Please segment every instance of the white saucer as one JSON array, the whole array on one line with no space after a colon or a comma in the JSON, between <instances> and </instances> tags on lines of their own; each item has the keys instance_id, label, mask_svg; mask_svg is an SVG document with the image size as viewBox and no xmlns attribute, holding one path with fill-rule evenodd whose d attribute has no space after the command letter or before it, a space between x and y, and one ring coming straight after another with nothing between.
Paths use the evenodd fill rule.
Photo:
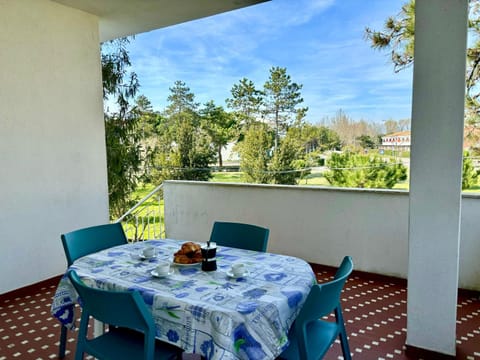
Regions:
<instances>
[{"instance_id":1,"label":"white saucer","mask_svg":"<svg viewBox=\"0 0 480 360\"><path fill-rule=\"evenodd\" d=\"M169 276L173 274L175 270L171 269L170 270L167 274L161 275L158 274L156 270L153 270L150 272L153 277L155 277L160 278Z\"/></svg>"},{"instance_id":2,"label":"white saucer","mask_svg":"<svg viewBox=\"0 0 480 360\"><path fill-rule=\"evenodd\" d=\"M230 268L226 273L228 277L236 279L246 277L249 275L249 271L248 270L243 273L243 274L238 276L238 275L233 274L233 273Z\"/></svg>"},{"instance_id":3,"label":"white saucer","mask_svg":"<svg viewBox=\"0 0 480 360\"><path fill-rule=\"evenodd\" d=\"M148 257L142 254L139 254L138 257L142 260L147 260L155 258L157 255L155 254L151 256Z\"/></svg>"}]
</instances>

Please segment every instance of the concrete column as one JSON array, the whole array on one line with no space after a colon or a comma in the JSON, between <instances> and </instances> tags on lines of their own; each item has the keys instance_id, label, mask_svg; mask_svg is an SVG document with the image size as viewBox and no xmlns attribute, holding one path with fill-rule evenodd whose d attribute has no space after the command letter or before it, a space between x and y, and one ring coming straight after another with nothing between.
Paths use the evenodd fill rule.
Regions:
<instances>
[{"instance_id":1,"label":"concrete column","mask_svg":"<svg viewBox=\"0 0 480 360\"><path fill-rule=\"evenodd\" d=\"M413 89L411 169L409 212L408 316L407 321L407 345L451 355L455 355L456 315L459 257L461 185L466 48L468 5L467 0L416 0L415 54Z\"/></svg>"}]
</instances>

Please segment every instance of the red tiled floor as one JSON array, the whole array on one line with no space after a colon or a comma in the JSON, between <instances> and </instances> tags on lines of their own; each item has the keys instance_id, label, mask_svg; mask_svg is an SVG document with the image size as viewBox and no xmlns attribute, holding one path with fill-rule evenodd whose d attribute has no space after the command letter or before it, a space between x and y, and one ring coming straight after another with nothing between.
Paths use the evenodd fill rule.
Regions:
<instances>
[{"instance_id":1,"label":"red tiled floor","mask_svg":"<svg viewBox=\"0 0 480 360\"><path fill-rule=\"evenodd\" d=\"M342 304L351 351L354 359L370 360L375 359L420 359L417 355L405 354L406 322L406 281L399 279L358 272L354 272L346 284L342 296ZM0 360L21 359L56 359L58 354L59 324L50 314L50 305L59 279L52 279L32 288L21 290L11 294L0 295ZM460 291L458 299L457 344L457 359L480 359L480 294L475 292ZM320 282L330 280L336 269L318 265L312 265ZM73 359L76 335L69 333L66 360ZM338 342L330 350L325 358L328 360L341 358L341 351ZM200 356L192 355L184 355L185 360L197 360ZM427 360L436 358L423 356Z\"/></svg>"}]
</instances>

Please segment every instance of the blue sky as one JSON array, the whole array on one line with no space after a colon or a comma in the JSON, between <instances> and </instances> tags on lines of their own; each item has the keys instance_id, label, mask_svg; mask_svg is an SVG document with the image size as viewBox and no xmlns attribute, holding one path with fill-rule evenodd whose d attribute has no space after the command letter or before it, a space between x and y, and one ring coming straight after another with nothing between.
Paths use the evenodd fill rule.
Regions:
<instances>
[{"instance_id":1,"label":"blue sky","mask_svg":"<svg viewBox=\"0 0 480 360\"><path fill-rule=\"evenodd\" d=\"M166 106L170 88L176 80L184 81L201 104L213 99L217 105L225 106L225 99L229 97L232 86L244 77L252 80L260 90L269 76L269 69L273 66L285 67L293 81L303 85L302 94L305 106L310 107L306 119L315 124L328 117L333 117L340 108L352 119L379 122L389 119L397 120L410 118L412 82L412 69L395 74L387 52L373 50L364 38L364 30L366 26L380 31L387 16L396 15L406 0L274 0L262 4L138 35L129 47L133 70L138 74L141 86L139 93L146 95L150 100L155 110L163 110Z\"/></svg>"}]
</instances>

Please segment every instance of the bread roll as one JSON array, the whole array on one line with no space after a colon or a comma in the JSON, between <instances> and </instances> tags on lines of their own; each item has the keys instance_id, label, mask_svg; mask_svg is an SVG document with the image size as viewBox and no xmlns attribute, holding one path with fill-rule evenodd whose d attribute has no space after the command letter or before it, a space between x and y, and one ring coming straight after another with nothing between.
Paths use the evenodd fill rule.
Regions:
<instances>
[{"instance_id":1,"label":"bread roll","mask_svg":"<svg viewBox=\"0 0 480 360\"><path fill-rule=\"evenodd\" d=\"M182 244L181 248L174 255L174 262L181 264L191 264L201 262L202 260L201 248L200 245L193 242L187 242Z\"/></svg>"}]
</instances>

